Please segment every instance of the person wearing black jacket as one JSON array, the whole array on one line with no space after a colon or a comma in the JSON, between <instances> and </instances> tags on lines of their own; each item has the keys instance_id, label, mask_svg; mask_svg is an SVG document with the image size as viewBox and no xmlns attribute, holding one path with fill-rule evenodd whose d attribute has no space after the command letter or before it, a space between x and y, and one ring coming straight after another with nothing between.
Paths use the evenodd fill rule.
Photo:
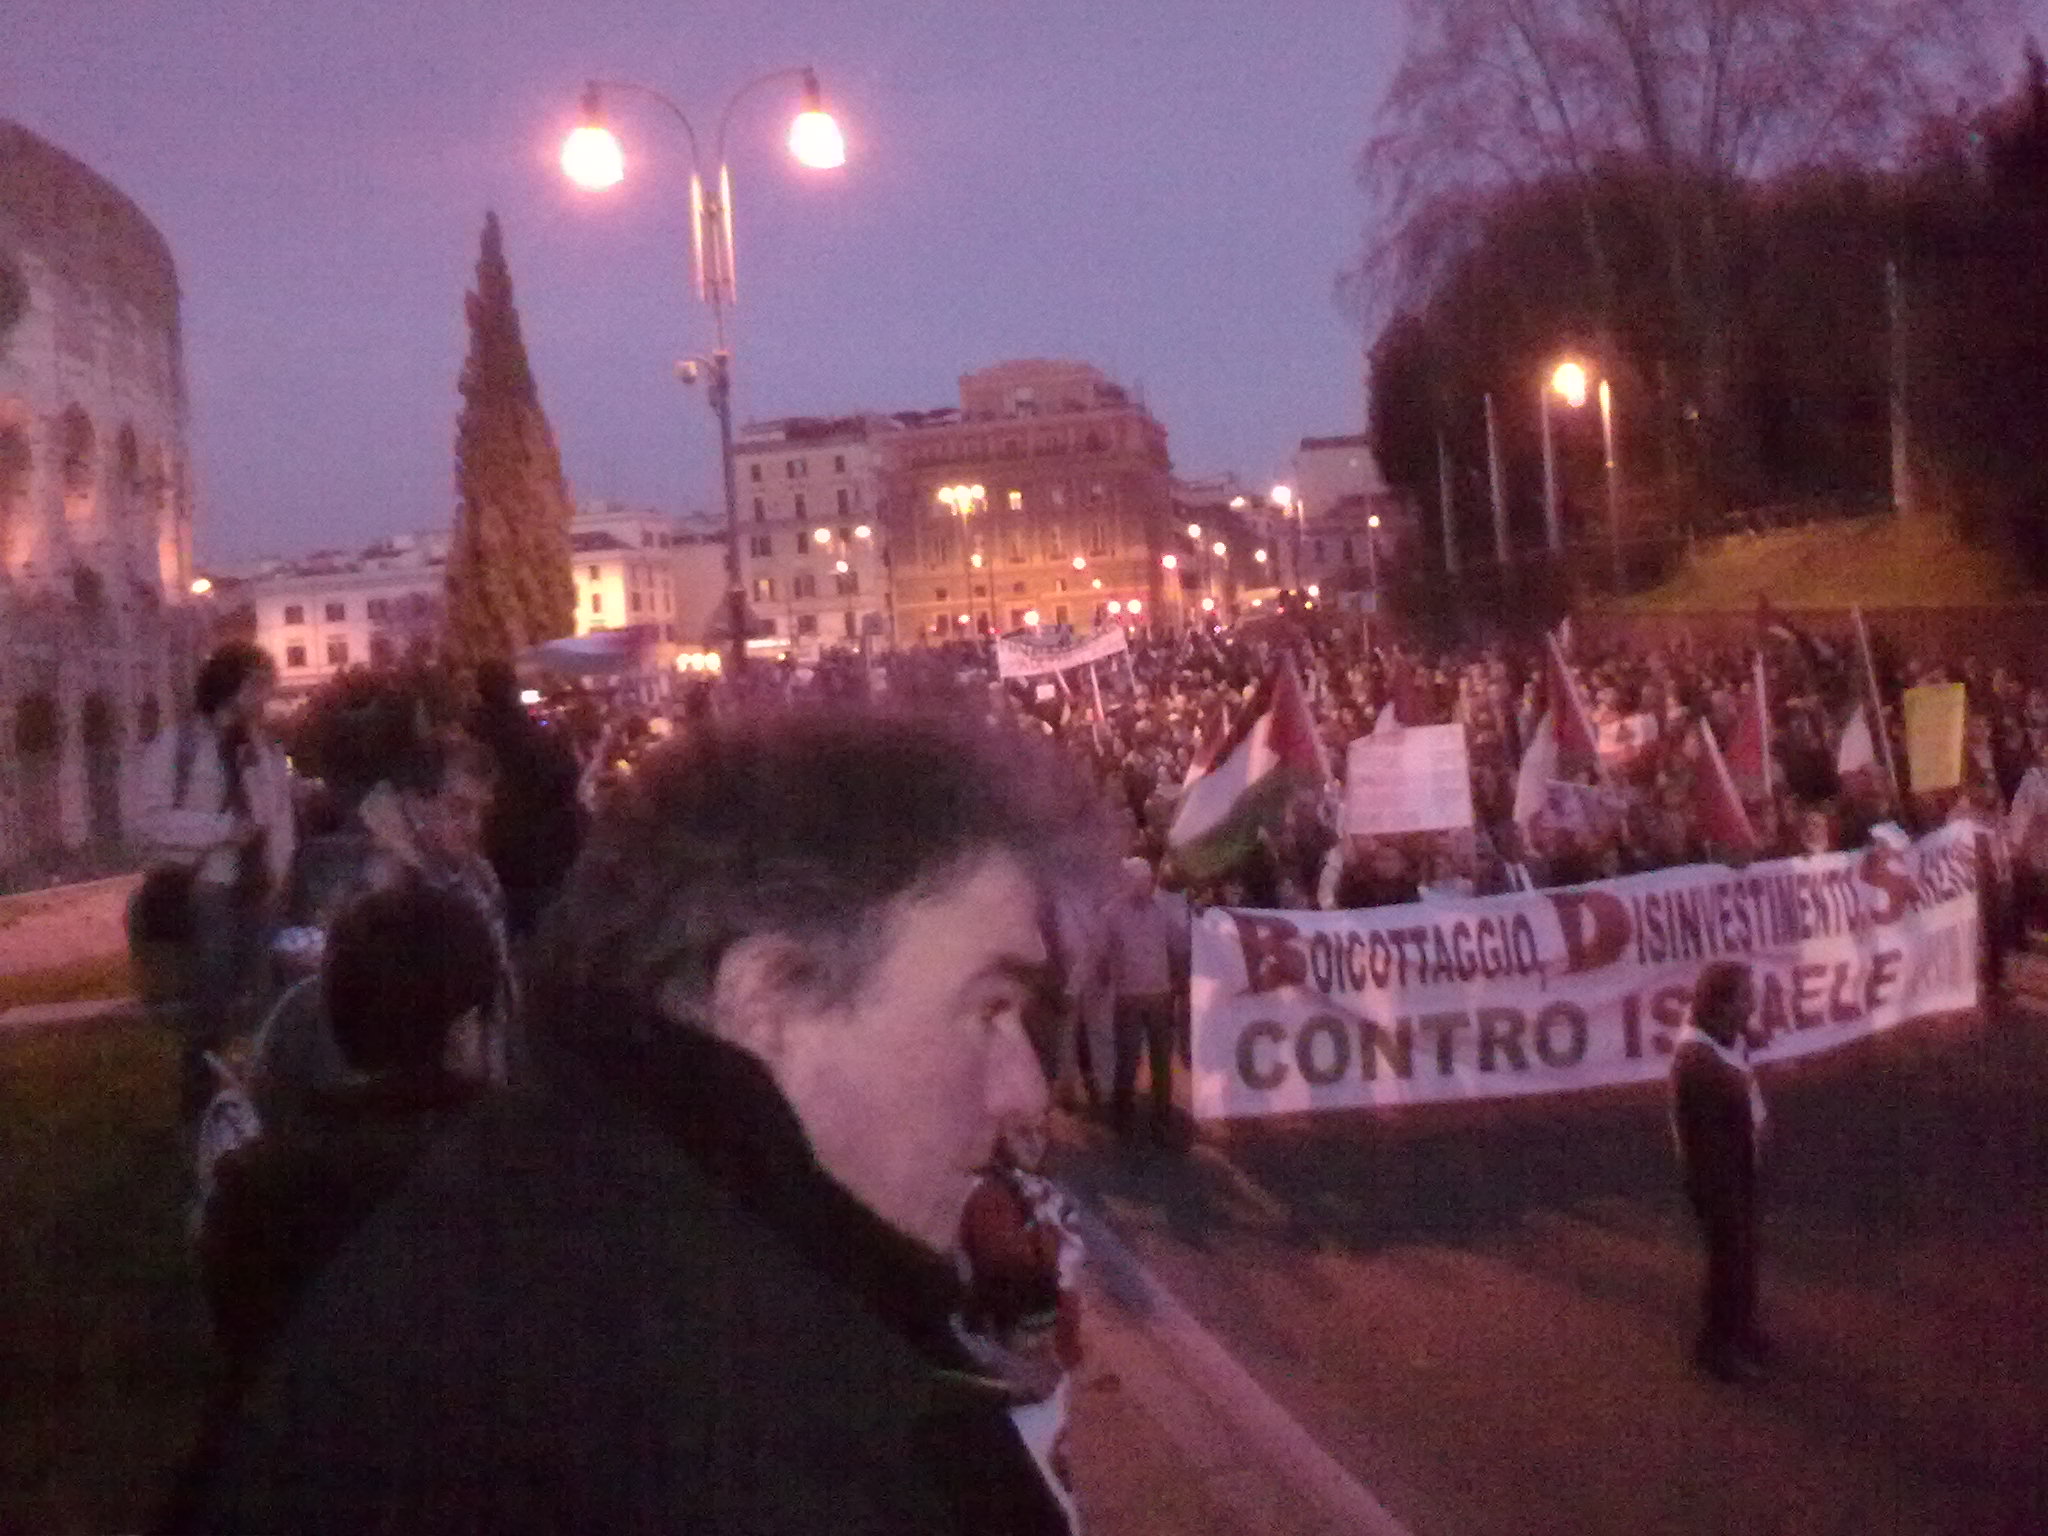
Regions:
<instances>
[{"instance_id":1,"label":"person wearing black jacket","mask_svg":"<svg viewBox=\"0 0 2048 1536\"><path fill-rule=\"evenodd\" d=\"M1005 1384L981 1372L954 1327L963 1296L953 1256L968 1198L1006 1120L1043 1113L1047 1091L1026 1027L1049 981L1040 892L1088 877L1108 834L1089 798L1042 746L953 724L817 714L722 722L652 756L599 821L552 918L530 998L544 1082L493 1095L447 1136L326 1268L278 1335L183 1529L223 1532L718 1532L725 1536L1064 1535L1062 1503L1018 1437Z\"/></svg>"},{"instance_id":2,"label":"person wearing black jacket","mask_svg":"<svg viewBox=\"0 0 2048 1536\"><path fill-rule=\"evenodd\" d=\"M1694 1361L1706 1374L1731 1382L1755 1380L1764 1370L1767 1346L1758 1324L1757 1190L1766 1120L1763 1101L1749 1063L1744 1028L1755 1007L1754 983L1747 965L1720 960L1706 967L1696 984L1691 1018L1676 1040L1669 1076L1673 1126L1686 1193L1700 1229L1706 1254L1701 1326Z\"/></svg>"},{"instance_id":3,"label":"person wearing black jacket","mask_svg":"<svg viewBox=\"0 0 2048 1536\"><path fill-rule=\"evenodd\" d=\"M477 668L478 703L469 722L469 734L489 749L496 763L495 793L483 825L483 851L504 892L508 929L515 940L531 935L572 865L583 834L582 813L577 797L579 772L574 751L559 733L534 721L520 701L513 669L501 661L487 661Z\"/></svg>"}]
</instances>

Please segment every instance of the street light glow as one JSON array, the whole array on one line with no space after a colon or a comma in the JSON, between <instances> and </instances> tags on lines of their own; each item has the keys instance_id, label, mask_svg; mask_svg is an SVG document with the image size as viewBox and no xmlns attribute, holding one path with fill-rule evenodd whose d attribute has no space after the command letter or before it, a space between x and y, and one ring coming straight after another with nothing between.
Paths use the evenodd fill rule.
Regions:
<instances>
[{"instance_id":1,"label":"street light glow","mask_svg":"<svg viewBox=\"0 0 2048 1536\"><path fill-rule=\"evenodd\" d=\"M1104 584L1102 578L1097 577L1093 579L1091 585L1093 590L1100 590Z\"/></svg>"},{"instance_id":2,"label":"street light glow","mask_svg":"<svg viewBox=\"0 0 2048 1536\"><path fill-rule=\"evenodd\" d=\"M192 596L203 597L210 593L214 585L209 578L202 576L194 578L190 583L188 589Z\"/></svg>"},{"instance_id":3,"label":"street light glow","mask_svg":"<svg viewBox=\"0 0 2048 1536\"><path fill-rule=\"evenodd\" d=\"M1286 484L1276 484L1268 494L1272 504L1284 511L1292 509L1295 499L1294 488Z\"/></svg>"},{"instance_id":4,"label":"street light glow","mask_svg":"<svg viewBox=\"0 0 2048 1536\"><path fill-rule=\"evenodd\" d=\"M822 527L815 530L813 536L814 544L823 545L830 542L831 535L828 529Z\"/></svg>"},{"instance_id":5,"label":"street light glow","mask_svg":"<svg viewBox=\"0 0 2048 1536\"><path fill-rule=\"evenodd\" d=\"M1232 510L1243 510L1247 505L1247 498L1242 495L1235 495L1230 500L1228 504Z\"/></svg>"},{"instance_id":6,"label":"street light glow","mask_svg":"<svg viewBox=\"0 0 2048 1536\"><path fill-rule=\"evenodd\" d=\"M1023 616L1024 624L1028 627L1037 627L1040 621L1039 611L1034 608L1026 611Z\"/></svg>"},{"instance_id":7,"label":"street light glow","mask_svg":"<svg viewBox=\"0 0 2048 1536\"><path fill-rule=\"evenodd\" d=\"M1174 554L1168 553L1161 556L1161 566L1168 571L1176 569L1178 563L1177 558Z\"/></svg>"},{"instance_id":8,"label":"street light glow","mask_svg":"<svg viewBox=\"0 0 2048 1536\"><path fill-rule=\"evenodd\" d=\"M848 561L841 559L835 563L835 570L837 574L843 575L848 573L850 568Z\"/></svg>"},{"instance_id":9,"label":"street light glow","mask_svg":"<svg viewBox=\"0 0 2048 1536\"><path fill-rule=\"evenodd\" d=\"M804 93L803 108L792 123L788 138L788 149L797 162L813 169L828 170L843 167L846 157L844 137L834 118L826 110L815 74L807 69L804 73Z\"/></svg>"},{"instance_id":10,"label":"street light glow","mask_svg":"<svg viewBox=\"0 0 2048 1536\"><path fill-rule=\"evenodd\" d=\"M854 537L858 540L866 540L871 538L873 530L867 525L863 524L855 526Z\"/></svg>"},{"instance_id":11,"label":"street light glow","mask_svg":"<svg viewBox=\"0 0 2048 1536\"><path fill-rule=\"evenodd\" d=\"M584 106L586 120L569 134L563 145L561 163L564 173L573 183L587 191L603 191L618 184L624 176L623 153L618 139L597 117L597 98L594 89L586 94Z\"/></svg>"},{"instance_id":12,"label":"street light glow","mask_svg":"<svg viewBox=\"0 0 2048 1536\"><path fill-rule=\"evenodd\" d=\"M1196 523L1190 523L1187 527L1187 536L1192 540L1200 540L1202 533L1202 529L1200 525Z\"/></svg>"},{"instance_id":13,"label":"street light glow","mask_svg":"<svg viewBox=\"0 0 2048 1536\"><path fill-rule=\"evenodd\" d=\"M977 570L982 568L984 561L984 557L981 552L977 551L970 555L970 564L972 568Z\"/></svg>"},{"instance_id":14,"label":"street light glow","mask_svg":"<svg viewBox=\"0 0 2048 1536\"><path fill-rule=\"evenodd\" d=\"M1320 589L1318 584L1310 584L1307 588L1307 593L1310 598L1320 598Z\"/></svg>"},{"instance_id":15,"label":"street light glow","mask_svg":"<svg viewBox=\"0 0 2048 1536\"><path fill-rule=\"evenodd\" d=\"M1376 530L1381 526L1381 517L1377 514L1373 514L1368 517L1367 524L1369 529Z\"/></svg>"},{"instance_id":16,"label":"street light glow","mask_svg":"<svg viewBox=\"0 0 2048 1536\"><path fill-rule=\"evenodd\" d=\"M1216 605L1215 599L1212 597L1204 597L1201 601L1201 607L1204 612L1214 612Z\"/></svg>"},{"instance_id":17,"label":"street light glow","mask_svg":"<svg viewBox=\"0 0 2048 1536\"><path fill-rule=\"evenodd\" d=\"M1117 600L1110 600L1107 605L1107 611L1112 616L1117 616L1121 614L1123 610L1123 606L1121 602Z\"/></svg>"},{"instance_id":18,"label":"street light glow","mask_svg":"<svg viewBox=\"0 0 2048 1536\"><path fill-rule=\"evenodd\" d=\"M1132 615L1136 615L1140 613L1142 608L1141 600L1133 598L1126 605L1126 611Z\"/></svg>"},{"instance_id":19,"label":"street light glow","mask_svg":"<svg viewBox=\"0 0 2048 1536\"><path fill-rule=\"evenodd\" d=\"M1077 555L1072 558L1072 567L1077 571L1085 570L1087 566L1087 561L1085 556Z\"/></svg>"},{"instance_id":20,"label":"street light glow","mask_svg":"<svg viewBox=\"0 0 2048 1536\"><path fill-rule=\"evenodd\" d=\"M1253 559L1258 563L1262 565L1268 562L1268 553L1264 548L1254 550Z\"/></svg>"},{"instance_id":21,"label":"street light glow","mask_svg":"<svg viewBox=\"0 0 2048 1536\"><path fill-rule=\"evenodd\" d=\"M1227 555L1227 546L1225 542L1221 541L1217 541L1212 544L1211 548L1214 555L1220 558Z\"/></svg>"},{"instance_id":22,"label":"street light glow","mask_svg":"<svg viewBox=\"0 0 2048 1536\"><path fill-rule=\"evenodd\" d=\"M1578 362L1568 360L1558 365L1552 376L1551 387L1569 406L1576 408L1582 406L1587 399L1589 382L1586 369Z\"/></svg>"}]
</instances>

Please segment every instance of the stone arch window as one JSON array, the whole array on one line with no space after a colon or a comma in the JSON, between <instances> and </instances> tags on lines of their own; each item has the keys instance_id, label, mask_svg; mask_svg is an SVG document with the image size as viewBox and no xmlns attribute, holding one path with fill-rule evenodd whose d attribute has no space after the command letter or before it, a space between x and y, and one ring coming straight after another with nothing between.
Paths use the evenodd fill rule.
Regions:
<instances>
[{"instance_id":1,"label":"stone arch window","mask_svg":"<svg viewBox=\"0 0 2048 1536\"><path fill-rule=\"evenodd\" d=\"M59 784L63 725L55 697L45 690L21 696L16 706L12 736L19 765L18 792L20 848L31 860L40 861L58 856L63 846Z\"/></svg>"},{"instance_id":2,"label":"stone arch window","mask_svg":"<svg viewBox=\"0 0 2048 1536\"><path fill-rule=\"evenodd\" d=\"M130 497L140 496L143 489L142 458L135 429L131 423L124 423L117 436L116 459L118 482L121 490Z\"/></svg>"},{"instance_id":3,"label":"stone arch window","mask_svg":"<svg viewBox=\"0 0 2048 1536\"><path fill-rule=\"evenodd\" d=\"M66 494L84 494L93 486L96 435L91 421L83 409L74 403L61 414L58 424L58 441L62 479Z\"/></svg>"},{"instance_id":4,"label":"stone arch window","mask_svg":"<svg viewBox=\"0 0 2048 1536\"><path fill-rule=\"evenodd\" d=\"M0 420L0 568L12 568L18 557L17 543L26 535L31 454L27 432L19 422Z\"/></svg>"},{"instance_id":5,"label":"stone arch window","mask_svg":"<svg viewBox=\"0 0 2048 1536\"><path fill-rule=\"evenodd\" d=\"M121 835L120 782L121 778L120 727L117 711L105 693L96 691L85 699L79 720L86 772L88 812L92 839L100 844L117 842Z\"/></svg>"}]
</instances>

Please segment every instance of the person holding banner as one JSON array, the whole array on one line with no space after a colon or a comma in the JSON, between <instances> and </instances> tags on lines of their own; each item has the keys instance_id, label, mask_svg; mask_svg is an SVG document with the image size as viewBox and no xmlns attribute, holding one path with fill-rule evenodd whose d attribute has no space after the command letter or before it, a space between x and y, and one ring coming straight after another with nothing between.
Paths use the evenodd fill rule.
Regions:
<instances>
[{"instance_id":1,"label":"person holding banner","mask_svg":"<svg viewBox=\"0 0 2048 1536\"><path fill-rule=\"evenodd\" d=\"M1673 1128L1687 1196L1706 1247L1701 1329L1695 1347L1694 1364L1714 1379L1734 1383L1754 1382L1763 1376L1767 1346L1757 1323L1757 1193L1767 1113L1748 1056L1744 1029L1756 1006L1755 985L1748 965L1720 960L1706 966L1696 983L1690 1019L1675 1041L1669 1077Z\"/></svg>"}]
</instances>

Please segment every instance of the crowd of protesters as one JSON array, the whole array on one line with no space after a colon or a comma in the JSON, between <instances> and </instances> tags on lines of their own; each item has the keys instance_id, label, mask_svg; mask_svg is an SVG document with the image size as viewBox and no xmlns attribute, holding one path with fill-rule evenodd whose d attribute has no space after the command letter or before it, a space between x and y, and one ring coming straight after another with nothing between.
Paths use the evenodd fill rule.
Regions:
<instances>
[{"instance_id":1,"label":"crowd of protesters","mask_svg":"<svg viewBox=\"0 0 2048 1536\"><path fill-rule=\"evenodd\" d=\"M1074 1530L1060 1437L1080 1346L1071 1293L1079 1252L1070 1206L1041 1175L1047 1083L1134 1134L1142 1066L1153 1139L1169 1141L1174 1048L1187 1059L1188 918L1200 904L1345 908L1572 883L1729 856L1694 820L1695 727L1732 737L1760 679L1769 696L1770 782L1757 793L1748 857L1832 850L1961 816L1978 821L1995 927L2009 867L2033 919L2048 881L2048 689L2008 663L1888 658L1876 691L1959 680L1968 700L1964 783L1941 797L1900 795L1887 774L1842 774L1838 741L1868 663L1796 630L1743 650L1490 646L1434 656L1292 618L1239 629L1143 636L1089 674L994 681L984 648L966 643L871 661L845 654L660 702L576 690L529 709L507 667L486 667L459 690L433 674L346 676L286 728L292 775L262 725L274 674L254 647L224 647L201 671L195 711L145 764L144 822L158 855L130 917L145 993L185 1042L183 1107L199 1146L194 1248L227 1367L164 1528L231 1529L497 1517L528 1495L571 1524L595 1514L632 1523L678 1493L673 1470L595 1440L562 1450L563 1488L491 1489L384 1440L374 1406L536 1376L595 1390L630 1363L649 1392L675 1387L635 1333L545 1339L532 1320L418 1313L435 1295L423 1253L468 1266L533 1237L534 1199L554 1225L513 1279L556 1307L590 1253L614 1245L598 1279L622 1287L661 1268L678 1306L701 1305L687 1254L647 1235L544 1159L595 1157L626 1183L650 1179L693 1210L699 1173L797 1254L779 1259L882 1319L887 1348L849 1319L844 1341L894 1391L928 1367L988 1384L954 1403L944 1444L910 1446L896 1483L863 1490L877 1512L938 1508L899 1480L937 1474L943 1529ZM1298 670L1325 761L1235 864L1194 882L1176 859L1172 829L1191 770L1279 664ZM1476 821L1470 831L1364 839L1344 833L1345 747L1367 733L1450 721L1465 727ZM1585 701L1599 761L1589 795L1529 810L1522 767L1563 665ZM848 1434L808 1353L759 1363L768 1385L807 1382L809 1434ZM983 1001L1037 1060L1030 1074L950 1014ZM692 1495L711 1518L775 1491L712 1481ZM898 997L862 1041L830 1031L869 1015L855 973ZM676 1184L631 1137L650 1131L695 1171ZM353 1352L365 1326L415 1351L366 1366ZM721 1205L693 1217L723 1242L755 1243ZM934 1052L944 1103L902 1066L910 1049ZM401 1452L415 1482L380 1491L371 1474ZM393 1205L411 1211L406 1236L364 1237ZM710 1359L737 1339L714 1322L690 1347ZM879 693L911 708L839 724ZM1021 1446L1021 1484L981 1475ZM506 1443L490 1453L545 1459L563 1448ZM943 999L931 978L981 954ZM332 1403L276 1394L330 1386L347 1387ZM616 1111L640 1129L588 1139ZM991 1413L1010 1419L1015 1441L988 1439ZM430 1152L454 1135L472 1163ZM465 1269L471 1301L497 1279ZM343 1262L367 1243L385 1267ZM537 1110L518 1095L571 1090ZM1882 726L1901 758L1897 709Z\"/></svg>"}]
</instances>

